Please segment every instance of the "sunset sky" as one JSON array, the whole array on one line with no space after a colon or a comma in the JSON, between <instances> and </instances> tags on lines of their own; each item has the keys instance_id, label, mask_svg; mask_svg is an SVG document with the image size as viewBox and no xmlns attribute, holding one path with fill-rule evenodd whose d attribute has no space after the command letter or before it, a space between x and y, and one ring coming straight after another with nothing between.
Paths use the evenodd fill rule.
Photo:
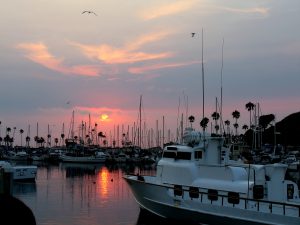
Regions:
<instances>
[{"instance_id":1,"label":"sunset sky","mask_svg":"<svg viewBox=\"0 0 300 225\"><path fill-rule=\"evenodd\" d=\"M223 119L234 122L231 113L237 109L241 114L239 125L249 124L249 112L244 108L247 102L259 103L262 115L273 113L278 121L292 113L300 111L300 0L254 0L250 1L236 0L153 0L149 1L131 0L127 1L113 0L32 0L22 1L16 0L2 1L0 20L0 106L1 136L4 136L6 127L16 127L16 142L20 142L19 130L23 129L25 138L30 125L30 136L36 136L38 127L39 136L46 136L49 127L52 137L59 137L62 132L68 135L73 109L75 114L75 133L82 120L86 123L98 124L98 130L108 134L113 133L117 126L126 128L138 122L140 98L142 94L142 119L148 128L155 128L157 121L160 128L162 127L162 118L165 117L165 129L171 129L174 134L181 114L185 117L195 115L194 127L198 129L202 114L202 37L201 33L203 28L203 50L205 82L205 115L212 121L211 115L215 110L216 97L220 102L221 83L223 92ZM96 13L81 13L87 9ZM224 39L222 68L222 44Z\"/></svg>"}]
</instances>

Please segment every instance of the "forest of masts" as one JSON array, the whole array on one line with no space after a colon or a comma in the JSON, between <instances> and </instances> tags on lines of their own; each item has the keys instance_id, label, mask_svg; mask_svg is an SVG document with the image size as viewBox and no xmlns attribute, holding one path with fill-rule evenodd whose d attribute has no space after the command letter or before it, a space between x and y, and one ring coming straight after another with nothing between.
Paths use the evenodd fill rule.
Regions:
<instances>
[{"instance_id":1,"label":"forest of masts","mask_svg":"<svg viewBox=\"0 0 300 225\"><path fill-rule=\"evenodd\" d=\"M52 137L50 128L48 124L48 130L46 138L39 135L39 126L37 122L36 127L36 134L32 140L30 133L30 125L28 126L26 135L25 137L23 129L5 127L5 133L2 138L3 128L2 122L0 120L0 145L8 147L14 147L18 146L23 147L44 147L65 146L66 140L72 140L78 143L88 146L109 147L116 148L133 146L142 148L144 149L158 147L162 148L166 143L182 143L184 128L189 126L193 128L193 123L196 119L192 115L188 117L181 114L181 118L174 133L170 128L165 128L165 118L163 115L161 124L157 119L155 128L147 128L147 124L139 118L139 122L134 122L132 126L126 125L115 125L113 131L106 132L98 131L98 127L97 123L91 124L90 116L88 123L82 121L80 125L74 130L74 110L72 116L68 134L67 136L65 133L65 126L63 123L60 137ZM231 113L234 120L232 127L229 120L222 121L221 115L216 111L211 114L212 122L210 122L210 127L211 133L222 134L228 136L237 136L239 127L238 120L240 117L240 112L236 110ZM252 129L256 126L259 113L259 104L254 104L250 102L245 105L245 107L250 113L250 117L249 126L245 124L242 127L243 130ZM207 127L209 119L204 117L200 124L204 131ZM20 136L17 145L17 135ZM207 122L203 124L203 120ZM186 124L188 120L190 124Z\"/></svg>"}]
</instances>

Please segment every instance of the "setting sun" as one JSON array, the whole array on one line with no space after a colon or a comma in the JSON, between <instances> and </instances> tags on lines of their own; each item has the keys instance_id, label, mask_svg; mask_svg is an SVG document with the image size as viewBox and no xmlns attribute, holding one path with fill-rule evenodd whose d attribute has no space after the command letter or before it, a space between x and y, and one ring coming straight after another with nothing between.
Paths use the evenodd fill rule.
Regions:
<instances>
[{"instance_id":1,"label":"setting sun","mask_svg":"<svg viewBox=\"0 0 300 225\"><path fill-rule=\"evenodd\" d=\"M108 121L109 119L108 115L106 114L101 114L100 117L100 121Z\"/></svg>"}]
</instances>

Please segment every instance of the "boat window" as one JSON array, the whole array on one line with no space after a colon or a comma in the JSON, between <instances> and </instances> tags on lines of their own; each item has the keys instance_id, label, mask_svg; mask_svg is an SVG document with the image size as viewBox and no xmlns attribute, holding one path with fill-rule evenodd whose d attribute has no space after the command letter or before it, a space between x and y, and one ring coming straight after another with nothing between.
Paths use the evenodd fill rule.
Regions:
<instances>
[{"instance_id":1,"label":"boat window","mask_svg":"<svg viewBox=\"0 0 300 225\"><path fill-rule=\"evenodd\" d=\"M182 196L183 194L182 186L180 185L174 185L174 196Z\"/></svg>"},{"instance_id":2,"label":"boat window","mask_svg":"<svg viewBox=\"0 0 300 225\"><path fill-rule=\"evenodd\" d=\"M208 189L208 199L214 201L218 200L218 191L213 189Z\"/></svg>"},{"instance_id":3,"label":"boat window","mask_svg":"<svg viewBox=\"0 0 300 225\"><path fill-rule=\"evenodd\" d=\"M240 200L239 195L239 193L233 192L228 192L228 203L235 204L239 204Z\"/></svg>"},{"instance_id":4,"label":"boat window","mask_svg":"<svg viewBox=\"0 0 300 225\"><path fill-rule=\"evenodd\" d=\"M254 185L253 188L253 198L256 199L262 199L264 196L264 190L263 185Z\"/></svg>"},{"instance_id":5,"label":"boat window","mask_svg":"<svg viewBox=\"0 0 300 225\"><path fill-rule=\"evenodd\" d=\"M199 191L198 187L190 187L189 190L189 194L190 198L199 198Z\"/></svg>"},{"instance_id":6,"label":"boat window","mask_svg":"<svg viewBox=\"0 0 300 225\"><path fill-rule=\"evenodd\" d=\"M177 147L167 147L167 150L177 150Z\"/></svg>"},{"instance_id":7,"label":"boat window","mask_svg":"<svg viewBox=\"0 0 300 225\"><path fill-rule=\"evenodd\" d=\"M195 151L195 159L202 159L202 151Z\"/></svg>"},{"instance_id":8,"label":"boat window","mask_svg":"<svg viewBox=\"0 0 300 225\"><path fill-rule=\"evenodd\" d=\"M177 154L176 159L189 160L191 160L191 152L177 152Z\"/></svg>"},{"instance_id":9,"label":"boat window","mask_svg":"<svg viewBox=\"0 0 300 225\"><path fill-rule=\"evenodd\" d=\"M175 158L176 156L176 152L170 151L164 151L163 156L163 158Z\"/></svg>"}]
</instances>

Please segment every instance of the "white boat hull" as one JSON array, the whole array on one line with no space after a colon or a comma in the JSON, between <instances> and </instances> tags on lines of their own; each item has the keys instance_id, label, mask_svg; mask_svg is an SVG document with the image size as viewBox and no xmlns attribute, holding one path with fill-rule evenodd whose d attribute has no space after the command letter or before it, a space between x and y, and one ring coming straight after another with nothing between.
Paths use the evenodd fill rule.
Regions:
<instances>
[{"instance_id":1,"label":"white boat hull","mask_svg":"<svg viewBox=\"0 0 300 225\"><path fill-rule=\"evenodd\" d=\"M267 213L258 212L256 207L252 208L245 209L243 201L237 206L229 205L226 207L222 206L221 201L217 202L208 201L204 195L203 197L203 201L199 199L190 199L188 192L183 194L183 196L173 196L174 189L165 185L158 184L154 182L137 181L137 176L128 176L130 175L124 177L131 188L135 198L141 208L145 209L157 215L165 218L209 224L226 224L230 225L235 224L239 224L252 225L256 224L291 225L300 225L300 218L298 214L300 209L295 208L295 212L296 216L285 216L275 212L275 208L273 207L274 213Z\"/></svg>"},{"instance_id":2,"label":"white boat hull","mask_svg":"<svg viewBox=\"0 0 300 225\"><path fill-rule=\"evenodd\" d=\"M34 181L36 180L37 172L37 166L31 165L32 166L22 165L18 165L14 166L12 165L8 162L4 161L0 161L0 168L4 168L4 171L7 173L11 173L13 181Z\"/></svg>"},{"instance_id":3,"label":"white boat hull","mask_svg":"<svg viewBox=\"0 0 300 225\"><path fill-rule=\"evenodd\" d=\"M13 180L16 181L35 181L37 173L37 167L35 166L14 166L12 167L13 175Z\"/></svg>"}]
</instances>

